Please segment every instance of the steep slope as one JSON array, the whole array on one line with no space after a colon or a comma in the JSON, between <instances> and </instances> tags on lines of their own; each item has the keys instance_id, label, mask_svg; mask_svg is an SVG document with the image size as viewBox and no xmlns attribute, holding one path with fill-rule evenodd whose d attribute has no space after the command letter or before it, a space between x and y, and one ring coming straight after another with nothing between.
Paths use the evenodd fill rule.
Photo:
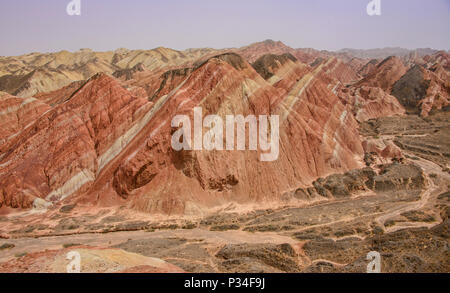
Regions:
<instances>
[{"instance_id":1,"label":"steep slope","mask_svg":"<svg viewBox=\"0 0 450 293\"><path fill-rule=\"evenodd\" d=\"M270 54L277 55L290 54L303 63L307 64L311 63L318 58L327 58L335 55L330 52L324 51L320 51L310 48L303 48L295 49L290 47L286 45L280 41L274 41L269 39L262 42L253 43L253 44L236 49L229 50L230 52L234 52L242 56L247 62L252 63L262 56Z\"/></svg>"},{"instance_id":2,"label":"steep slope","mask_svg":"<svg viewBox=\"0 0 450 293\"><path fill-rule=\"evenodd\" d=\"M7 75L0 77L0 90L4 91L19 97L31 97L40 93L54 91L66 86L75 81L83 80L87 79L96 73L98 71L89 71L85 73L81 73L57 69L50 69L43 67L32 71L31 73L23 75ZM101 69L99 72L103 72Z\"/></svg>"},{"instance_id":3,"label":"steep slope","mask_svg":"<svg viewBox=\"0 0 450 293\"><path fill-rule=\"evenodd\" d=\"M286 53L287 54L280 55L268 54L261 57L252 64L252 67L266 80L274 76L278 72L280 68L288 62L296 62L297 60L292 54Z\"/></svg>"},{"instance_id":4,"label":"steep slope","mask_svg":"<svg viewBox=\"0 0 450 293\"><path fill-rule=\"evenodd\" d=\"M248 46L243 47L236 50L236 53L242 56L247 62L252 63L256 61L260 57L263 55L270 54L279 55L287 53L290 53L294 50L283 43L279 41L265 40L265 41L252 44Z\"/></svg>"},{"instance_id":5,"label":"steep slope","mask_svg":"<svg viewBox=\"0 0 450 293\"><path fill-rule=\"evenodd\" d=\"M370 61L366 63L363 67L359 69L358 73L362 76L365 77L368 75L372 74L373 71L376 70L377 66L377 64L380 62L376 59L371 59Z\"/></svg>"},{"instance_id":6,"label":"steep slope","mask_svg":"<svg viewBox=\"0 0 450 293\"><path fill-rule=\"evenodd\" d=\"M3 94L1 123L8 126L2 135L3 143L0 147L0 205L17 208L43 207L61 202L85 205L113 206L124 205L144 212L172 214L197 214L231 202L246 203L262 203L279 202L283 195L302 187L307 187L320 177L361 167L364 149L360 139L357 122L383 116L403 114L404 109L390 91L405 74L406 68L397 57L388 58L367 72L365 77L358 82L359 74L365 63L360 60L352 59L347 63L336 57L318 57L311 66L301 62L291 53L259 55L265 50L247 50L247 58L259 57L251 65L240 55L230 52L177 65L150 70L153 65L126 59L130 52L125 50L110 58L115 65L122 60L126 69L116 70L114 74L118 79L100 73L85 81L75 82L54 91L37 94L24 105L25 99ZM278 160L268 162L261 161L262 150L174 150L171 145L172 134L178 130L171 125L173 117L183 114L193 120L195 107L201 107L203 116L216 114L225 121L227 115L278 115L280 124ZM436 86L427 88L426 98L434 100L448 92L447 71L437 62L428 69L418 70ZM185 58L177 53L161 50L158 55L173 58L173 65ZM191 56L212 53L191 49ZM280 44L269 43L269 49L279 48ZM422 99L418 102L424 108L428 100ZM203 125L202 133L206 133L211 127Z\"/></svg>"},{"instance_id":7,"label":"steep slope","mask_svg":"<svg viewBox=\"0 0 450 293\"><path fill-rule=\"evenodd\" d=\"M126 81L132 79L136 73L145 71L145 67L144 64L140 63L138 63L138 64L131 68L122 69L117 71L116 71L112 74L115 78L124 80Z\"/></svg>"},{"instance_id":8,"label":"steep slope","mask_svg":"<svg viewBox=\"0 0 450 293\"><path fill-rule=\"evenodd\" d=\"M328 88L328 83L321 78L322 65L314 70L290 58L273 72L277 79L267 83L239 54L227 53L215 57L184 72L182 79L168 78L159 95L152 102L132 95L124 89L113 79L105 75L95 75L66 101L55 106L1 148L0 174L1 198L0 204L13 207L47 206L41 199L51 202L66 200L82 203L116 205L120 202L141 211L170 214L177 213L193 214L231 201L242 202L263 202L278 201L283 192L307 185L320 176L361 166L362 147L354 118ZM203 115L216 114L225 119L225 115L235 114L248 115L279 115L280 123L279 160L271 162L260 161L262 150L224 151L175 151L171 146L171 119L178 114L193 116L193 108L197 106L203 108ZM209 129L205 125L203 134Z\"/></svg>"},{"instance_id":9,"label":"steep slope","mask_svg":"<svg viewBox=\"0 0 450 293\"><path fill-rule=\"evenodd\" d=\"M95 180L96 175L115 154L121 143L125 143L129 137L124 134L136 131L141 127L139 123L145 123L145 116L151 104L147 100L134 97L125 90L114 80L105 75L101 74L93 77L75 94L68 101L57 106L43 114L28 127L0 147L0 205L29 208L44 198L49 201L56 201L64 198L76 192L85 185Z\"/></svg>"},{"instance_id":10,"label":"steep slope","mask_svg":"<svg viewBox=\"0 0 450 293\"><path fill-rule=\"evenodd\" d=\"M209 206L232 201L245 202L249 200L256 201L278 200L281 190L288 190L300 185L309 184L315 177L337 170L345 170L358 166L358 154L363 153L352 115L347 113L337 97L330 93L324 83L315 77L313 72L308 72L303 78L297 77L290 87L282 89L287 95L280 95L280 91L266 83L250 66L237 55L223 55L209 60L193 72L181 86L163 99L165 103L155 115L146 131L153 133L122 154L117 170L115 164L109 168L114 175L113 187L124 198L133 198L135 208L145 211L172 213L198 213ZM229 114L279 114L282 121L280 139L280 158L274 162L260 162L256 151L190 151L174 152L169 145L171 131L169 118L181 113L185 113L192 117L193 106L201 106L205 111L204 115L216 113L223 117ZM328 94L328 99L321 98L320 94ZM273 174L285 174L281 178Z\"/></svg>"},{"instance_id":11,"label":"steep slope","mask_svg":"<svg viewBox=\"0 0 450 293\"><path fill-rule=\"evenodd\" d=\"M351 112L358 121L364 121L373 118L400 114L404 114L404 110L396 98L388 94L379 88L364 86L354 86L352 82L359 79L359 76L351 66L334 57L319 61L314 65L313 69L323 82L327 83L327 87L331 92L339 97L342 103L348 107L347 111ZM307 74L310 67L298 64L293 64L291 59L290 64L283 64L283 66L268 67L273 71L284 76L282 83L284 85L289 81L293 82L294 78L302 77ZM273 84L281 79L275 75L267 80ZM295 77L287 78L287 73L292 73L294 67L298 73ZM267 75L263 70L259 69L258 71L263 77ZM264 56L260 58L261 62L269 57ZM260 66L260 62L256 61L254 65Z\"/></svg>"},{"instance_id":12,"label":"steep slope","mask_svg":"<svg viewBox=\"0 0 450 293\"><path fill-rule=\"evenodd\" d=\"M391 56L387 58L378 64L376 68L371 71L372 72L356 84L358 86L366 85L372 87L378 87L382 89L388 93L390 93L395 82L396 82L406 73L407 69L406 67L398 57Z\"/></svg>"},{"instance_id":13,"label":"steep slope","mask_svg":"<svg viewBox=\"0 0 450 293\"><path fill-rule=\"evenodd\" d=\"M37 53L11 57L0 57L0 90L21 97L30 97L37 94L54 91L73 82L88 79L96 73L114 74L116 77L126 81L132 79L134 74L144 71L161 74L165 71L191 67L196 63L201 63L210 58L221 53L227 53L234 52L244 57L247 62L251 63L263 55L268 54L284 54L289 53L305 64L309 64L318 58L325 59L336 57L345 62L351 61L353 59L345 54L309 49L293 49L278 41L267 40L239 48L223 49L219 50L207 48L178 51L161 47L149 50L135 50L119 49L114 51L100 52L95 52L89 49L82 49L76 52L63 51L43 54ZM139 85L150 96L154 95L153 88Z\"/></svg>"},{"instance_id":14,"label":"steep slope","mask_svg":"<svg viewBox=\"0 0 450 293\"><path fill-rule=\"evenodd\" d=\"M36 119L43 113L49 110L49 106L34 98L21 98L12 96L6 93L0 92L0 147L9 140L13 138L19 132L26 127Z\"/></svg>"},{"instance_id":15,"label":"steep slope","mask_svg":"<svg viewBox=\"0 0 450 293\"><path fill-rule=\"evenodd\" d=\"M393 87L392 93L406 109L413 113L419 113L421 115L426 117L433 109L440 110L450 104L449 96L450 94L450 73L442 68L440 65L433 68L434 72L426 69L422 66L416 65L409 70Z\"/></svg>"},{"instance_id":16,"label":"steep slope","mask_svg":"<svg viewBox=\"0 0 450 293\"><path fill-rule=\"evenodd\" d=\"M145 68L150 71L192 64L196 60L204 56L210 55L219 50L211 49L190 49L183 52L161 47L151 50L132 50L120 49L115 51L101 52L95 52L86 48L76 52L64 51L44 54L36 53L12 57L0 57L0 90L21 97L29 97L39 93L54 91L75 81L88 79L97 73L115 74L119 77L125 74L129 77L132 72L141 71Z\"/></svg>"},{"instance_id":17,"label":"steep slope","mask_svg":"<svg viewBox=\"0 0 450 293\"><path fill-rule=\"evenodd\" d=\"M360 122L367 121L367 120L380 117L384 117L396 115L402 115L406 112L404 108L394 96L390 95L381 89L374 87L362 86L360 87L352 87L346 88L340 87L338 95L344 104L350 106L355 117Z\"/></svg>"},{"instance_id":18,"label":"steep slope","mask_svg":"<svg viewBox=\"0 0 450 293\"><path fill-rule=\"evenodd\" d=\"M360 77L354 69L349 65L345 63L341 60L335 57L331 57L324 61L323 62L323 67L324 73L333 78L344 84L350 83L358 81Z\"/></svg>"},{"instance_id":19,"label":"steep slope","mask_svg":"<svg viewBox=\"0 0 450 293\"><path fill-rule=\"evenodd\" d=\"M71 96L79 89L83 86L86 81L76 81L68 85L53 91L40 93L33 96L35 98L53 107L62 103L70 99Z\"/></svg>"},{"instance_id":20,"label":"steep slope","mask_svg":"<svg viewBox=\"0 0 450 293\"><path fill-rule=\"evenodd\" d=\"M426 61L427 62L429 67L432 67L436 65L436 64L440 64L445 70L449 71L450 69L450 56L447 52L443 51L439 51L434 54L423 57L424 61Z\"/></svg>"}]
</instances>

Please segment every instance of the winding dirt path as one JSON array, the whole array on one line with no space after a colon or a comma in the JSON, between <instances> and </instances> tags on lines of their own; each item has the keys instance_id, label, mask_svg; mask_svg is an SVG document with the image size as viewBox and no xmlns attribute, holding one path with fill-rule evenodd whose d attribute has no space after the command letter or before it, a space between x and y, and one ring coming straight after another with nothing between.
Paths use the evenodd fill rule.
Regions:
<instances>
[{"instance_id":1,"label":"winding dirt path","mask_svg":"<svg viewBox=\"0 0 450 293\"><path fill-rule=\"evenodd\" d=\"M204 243L218 245L229 244L252 243L267 243L278 244L289 243L294 245L300 242L288 236L281 235L275 232L261 232L253 233L236 230L222 231L211 231L204 229L193 229L191 230L168 230L152 232L140 231L136 231L114 232L102 234L95 233L89 234L81 234L62 236L57 236L34 238L30 238L8 239L7 242L16 245L11 249L0 251L0 262L6 261L14 256L15 254L37 252L47 249L61 249L64 244L80 244L97 247L107 247L120 244L129 240L158 239L168 239L179 238L191 240L202 240Z\"/></svg>"}]
</instances>

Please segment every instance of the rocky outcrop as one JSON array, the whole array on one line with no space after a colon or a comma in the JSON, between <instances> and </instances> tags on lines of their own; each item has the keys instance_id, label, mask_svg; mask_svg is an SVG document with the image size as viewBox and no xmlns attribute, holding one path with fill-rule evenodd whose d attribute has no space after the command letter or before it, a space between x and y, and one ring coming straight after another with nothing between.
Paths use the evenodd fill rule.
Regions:
<instances>
[{"instance_id":1,"label":"rocky outcrop","mask_svg":"<svg viewBox=\"0 0 450 293\"><path fill-rule=\"evenodd\" d=\"M437 52L423 57L424 61L427 62L429 68L434 66L438 64L443 67L446 71L450 71L450 54L447 52L443 51L439 51Z\"/></svg>"},{"instance_id":2,"label":"rocky outcrop","mask_svg":"<svg viewBox=\"0 0 450 293\"><path fill-rule=\"evenodd\" d=\"M296 63L297 59L293 55L286 53L287 54L279 55L269 54L261 57L252 64L252 67L266 80L272 77L279 68L283 65L289 60Z\"/></svg>"},{"instance_id":3,"label":"rocky outcrop","mask_svg":"<svg viewBox=\"0 0 450 293\"><path fill-rule=\"evenodd\" d=\"M222 259L221 266L226 271L231 273L243 271L252 272L258 272L262 271L269 272L287 272L292 273L300 271L300 268L296 261L297 253L289 243L277 245L273 244L230 244L223 247L216 255L219 259Z\"/></svg>"},{"instance_id":4,"label":"rocky outcrop","mask_svg":"<svg viewBox=\"0 0 450 293\"><path fill-rule=\"evenodd\" d=\"M278 41L269 40L265 40L265 41L252 44L248 46L236 50L236 54L237 53L250 63L254 62L260 57L267 54L280 55L287 53L291 53L293 49Z\"/></svg>"},{"instance_id":5,"label":"rocky outcrop","mask_svg":"<svg viewBox=\"0 0 450 293\"><path fill-rule=\"evenodd\" d=\"M324 178L320 178L312 183L312 187L306 188L300 188L293 192L285 194L285 197L292 197L301 200L306 200L319 199L320 197L327 198L341 198L350 197L355 194L373 189L374 185L374 178L377 174L370 168L365 168L363 169L357 169L341 174L334 174Z\"/></svg>"},{"instance_id":6,"label":"rocky outcrop","mask_svg":"<svg viewBox=\"0 0 450 293\"><path fill-rule=\"evenodd\" d=\"M385 163L402 156L393 144L380 145L372 143L362 144L357 122L376 117L401 114L403 110L396 99L388 94L392 83L404 69L397 58L387 58L360 82L353 82L360 78L357 72L364 62L353 59L349 62L317 52L313 66L300 62L295 52L279 43L268 42L246 48L248 59L256 58L252 66L239 54L229 51L210 56L211 50L188 50L183 53L161 48L148 52L117 51L113 54L98 55L88 51L52 62L48 66L66 62L59 70L72 70L75 66L93 61L113 64L119 80L105 74L98 74L86 80L70 84L55 91L37 94L26 104L22 98L3 95L0 105L1 123L5 128L0 146L0 205L15 208L47 207L62 200L64 205L123 205L143 212L194 215L231 202L244 203L261 203L278 202L290 191L306 189L299 197L344 197L367 187L368 174L348 174L343 177L316 178L360 168L364 165L364 155L374 153L382 159L371 163ZM171 145L172 134L177 130L170 124L176 115L187 115L192 122L195 107L201 107L204 116L214 114L225 120L226 115L277 115L279 119L279 151L275 161L265 162L261 160L262 150L174 150ZM435 66L433 73L440 78L445 75L445 69ZM259 55L266 51L281 49L283 55ZM147 58L157 55L162 63L154 64ZM205 134L210 128L204 125L202 130ZM265 50L253 50L259 46Z\"/></svg>"},{"instance_id":7,"label":"rocky outcrop","mask_svg":"<svg viewBox=\"0 0 450 293\"><path fill-rule=\"evenodd\" d=\"M417 111L418 109L419 102L425 98L428 89L430 85L430 81L424 79L424 69L417 65L413 67L403 76L395 84L392 91L392 95L394 95L404 107L410 110Z\"/></svg>"},{"instance_id":8,"label":"rocky outcrop","mask_svg":"<svg viewBox=\"0 0 450 293\"><path fill-rule=\"evenodd\" d=\"M21 131L34 121L42 114L50 109L48 105L39 101L38 99L32 98L21 98L9 95L9 94L0 92L0 147L9 140L13 139Z\"/></svg>"},{"instance_id":9,"label":"rocky outcrop","mask_svg":"<svg viewBox=\"0 0 450 293\"><path fill-rule=\"evenodd\" d=\"M364 77L369 75L372 74L373 71L376 70L377 64L380 62L376 59L371 59L370 61L366 63L363 67L359 69L358 73L362 76Z\"/></svg>"},{"instance_id":10,"label":"rocky outcrop","mask_svg":"<svg viewBox=\"0 0 450 293\"><path fill-rule=\"evenodd\" d=\"M76 81L66 86L51 92L39 93L33 97L53 107L60 104L65 102L71 98L74 93L78 90L84 85L86 81Z\"/></svg>"},{"instance_id":11,"label":"rocky outcrop","mask_svg":"<svg viewBox=\"0 0 450 293\"><path fill-rule=\"evenodd\" d=\"M211 49L194 49L183 51L178 51L160 47L150 50L132 50L120 49L115 51L97 52L87 49L82 49L76 52L64 51L46 54L34 53L22 56L8 57L0 57L0 90L21 97L29 97L41 93L50 92L80 80L86 80L98 73L114 74L118 77L126 80L144 69L152 71L169 69L176 66L188 65L200 58L218 51Z\"/></svg>"},{"instance_id":12,"label":"rocky outcrop","mask_svg":"<svg viewBox=\"0 0 450 293\"><path fill-rule=\"evenodd\" d=\"M419 190L423 189L426 185L426 178L424 174L422 169L418 166L413 164L403 165L405 164L391 164L383 166L379 174L379 175L374 177L374 187L375 191L380 192L403 190Z\"/></svg>"},{"instance_id":13,"label":"rocky outcrop","mask_svg":"<svg viewBox=\"0 0 450 293\"><path fill-rule=\"evenodd\" d=\"M38 117L24 130L1 146L0 171L0 205L26 208L31 207L36 197L50 201L58 201L77 192L84 186L93 182L102 168L120 152L125 142L131 139L148 117L147 111L151 105L148 101L134 97L125 90L114 80L108 76L101 74L93 77L66 102L57 106Z\"/></svg>"},{"instance_id":14,"label":"rocky outcrop","mask_svg":"<svg viewBox=\"0 0 450 293\"><path fill-rule=\"evenodd\" d=\"M371 166L369 165L376 164L384 164L388 163L391 159L398 160L403 158L402 150L391 141L384 140L380 139L370 139L363 142L363 146L365 153L365 158L366 165Z\"/></svg>"},{"instance_id":15,"label":"rocky outcrop","mask_svg":"<svg viewBox=\"0 0 450 293\"><path fill-rule=\"evenodd\" d=\"M407 164L389 163L391 164L377 165L381 168L378 173L370 167L361 169L357 169L341 174L334 174L324 178L320 178L313 182L311 187L305 188L299 188L295 190L284 194L284 199L295 199L303 201L307 201L324 199L347 198L369 191L381 192L411 190L423 190L426 186L426 179L422 169L418 166L413 164Z\"/></svg>"},{"instance_id":16,"label":"rocky outcrop","mask_svg":"<svg viewBox=\"0 0 450 293\"><path fill-rule=\"evenodd\" d=\"M135 74L135 73L144 71L145 69L144 65L141 63L138 64L131 68L122 69L114 72L112 75L116 78L120 79L129 80L133 78Z\"/></svg>"},{"instance_id":17,"label":"rocky outcrop","mask_svg":"<svg viewBox=\"0 0 450 293\"><path fill-rule=\"evenodd\" d=\"M292 67L292 71L281 76L275 87L264 81L254 69L236 55L222 55L210 59L193 71L181 86L164 98L160 98L159 102L164 103L149 125L148 133L154 133L154 136L136 143L132 148L138 150L123 154L123 161L114 172L114 189L124 198L134 197L136 208L147 211L163 211L167 213L191 212L197 208L220 202L225 199L241 201L271 199L276 199L280 196L279 191L294 186L305 184L319 174L328 170L351 168L358 165L353 156L354 152L363 154L356 129L356 123L322 81L306 68L299 74L298 67ZM169 119L179 113L185 113L192 118L192 108L200 102L207 113L254 115L266 113L279 114L282 119L280 145L281 152L278 160L272 163L259 162L256 152L246 151L234 152L226 151L222 152L190 151L174 152L170 147L170 136L172 132ZM270 175L276 170L285 174L284 178L276 178ZM319 92L329 96L328 100L318 99ZM178 183L162 187L167 180ZM347 128L340 127L341 123L346 123ZM252 167L242 168L242 163ZM186 190L185 186L190 186L190 192ZM232 109L224 112L218 109ZM309 152L308 157L301 155ZM347 144L350 137L353 142ZM284 96L281 92L290 93ZM145 194L152 194L151 198Z\"/></svg>"},{"instance_id":18,"label":"rocky outcrop","mask_svg":"<svg viewBox=\"0 0 450 293\"><path fill-rule=\"evenodd\" d=\"M374 118L397 115L401 115L405 114L405 110L403 107L394 96L390 95L381 89L374 87L362 86L360 87L342 87L338 90L338 94L344 104L349 105L357 120L361 122L369 120Z\"/></svg>"},{"instance_id":19,"label":"rocky outcrop","mask_svg":"<svg viewBox=\"0 0 450 293\"><path fill-rule=\"evenodd\" d=\"M343 84L352 83L360 79L360 77L356 71L348 64L345 63L341 60L335 57L333 57L323 61L323 70L327 75Z\"/></svg>"},{"instance_id":20,"label":"rocky outcrop","mask_svg":"<svg viewBox=\"0 0 450 293\"><path fill-rule=\"evenodd\" d=\"M158 89L152 94L151 100L154 100L168 94L181 84L189 75L193 70L193 68L183 68L179 69L170 70L161 75L160 80L160 85Z\"/></svg>"},{"instance_id":21,"label":"rocky outcrop","mask_svg":"<svg viewBox=\"0 0 450 293\"><path fill-rule=\"evenodd\" d=\"M371 87L376 87L380 88L388 93L391 93L392 88L395 83L406 73L407 69L401 60L397 57L391 57L393 56L387 58L378 64L376 68L372 70L372 72L356 84L356 86L360 86L365 85Z\"/></svg>"},{"instance_id":22,"label":"rocky outcrop","mask_svg":"<svg viewBox=\"0 0 450 293\"><path fill-rule=\"evenodd\" d=\"M450 102L449 93L450 95L450 76L449 72L444 70L439 66L433 67L434 72L426 69L423 66L415 65L399 80L393 85L392 93L409 112L418 113L422 116L427 117L432 110L440 110L449 106Z\"/></svg>"},{"instance_id":23,"label":"rocky outcrop","mask_svg":"<svg viewBox=\"0 0 450 293\"><path fill-rule=\"evenodd\" d=\"M74 80L79 80L83 79L83 75L79 74L73 75L72 78L68 78L64 72L58 69L39 68L27 74L21 75L5 75L0 77L0 90L11 94L18 97L31 97L39 93L56 90L71 83Z\"/></svg>"},{"instance_id":24,"label":"rocky outcrop","mask_svg":"<svg viewBox=\"0 0 450 293\"><path fill-rule=\"evenodd\" d=\"M158 97L153 102L131 95L112 78L101 74L90 79L79 89L34 122L32 126L2 148L0 181L2 188L1 204L13 207L31 207L35 200L60 201L69 196L79 195L82 202L108 202L133 198L128 203L139 210L169 213L188 213L229 200L242 201L278 200L281 190L308 184L316 177L333 170L348 170L360 165L355 156L362 153L355 120L327 87L326 80L322 80L322 66L312 72L307 66L289 59L290 63L278 77L276 85L267 82L238 54L227 53L213 57L191 69L163 73ZM170 147L171 128L169 120L177 114L186 113L192 117L193 106L201 106L206 114L216 113L222 116L229 114L276 114L281 116L279 159L272 163L261 162L257 151L229 152L189 151L176 152ZM24 167L33 161L33 175L29 176L30 168ZM286 176L280 179L272 175L282 171ZM251 168L242 168L242 164L251 165Z\"/></svg>"}]
</instances>

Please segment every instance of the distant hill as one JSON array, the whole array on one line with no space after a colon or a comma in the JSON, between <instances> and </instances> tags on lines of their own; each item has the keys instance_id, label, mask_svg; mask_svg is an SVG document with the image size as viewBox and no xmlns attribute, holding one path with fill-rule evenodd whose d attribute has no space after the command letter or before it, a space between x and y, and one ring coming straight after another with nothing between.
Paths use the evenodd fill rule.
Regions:
<instances>
[{"instance_id":1,"label":"distant hill","mask_svg":"<svg viewBox=\"0 0 450 293\"><path fill-rule=\"evenodd\" d=\"M355 49L345 48L338 51L338 53L345 53L350 55L354 57L366 59L383 59L392 56L403 57L408 55L412 53L417 53L418 56L422 56L434 54L439 51L434 49L428 48L421 48L413 50L397 47L386 47L388 48L364 49Z\"/></svg>"}]
</instances>

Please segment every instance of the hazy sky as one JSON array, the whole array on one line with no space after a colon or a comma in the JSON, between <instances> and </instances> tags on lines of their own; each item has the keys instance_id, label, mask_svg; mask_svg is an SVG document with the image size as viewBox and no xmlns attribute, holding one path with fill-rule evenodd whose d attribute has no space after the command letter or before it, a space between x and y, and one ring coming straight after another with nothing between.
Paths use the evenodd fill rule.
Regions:
<instances>
[{"instance_id":1,"label":"hazy sky","mask_svg":"<svg viewBox=\"0 0 450 293\"><path fill-rule=\"evenodd\" d=\"M390 46L397 46L409 48L428 47L439 49L450 49L450 0L381 0L382 8L382 16L367 16L366 7L370 0L107 0L81 0L82 8L82 16L67 16L66 7L70 0L0 0L0 55L17 55L36 51L43 52L66 50L75 51L81 48L91 48L95 50L109 50L123 47L131 49L148 49L161 46L177 49L184 49L194 47L209 47L218 48L237 47L268 39L280 40L294 48L309 47L320 49L336 50L343 48L374 48Z\"/></svg>"}]
</instances>

